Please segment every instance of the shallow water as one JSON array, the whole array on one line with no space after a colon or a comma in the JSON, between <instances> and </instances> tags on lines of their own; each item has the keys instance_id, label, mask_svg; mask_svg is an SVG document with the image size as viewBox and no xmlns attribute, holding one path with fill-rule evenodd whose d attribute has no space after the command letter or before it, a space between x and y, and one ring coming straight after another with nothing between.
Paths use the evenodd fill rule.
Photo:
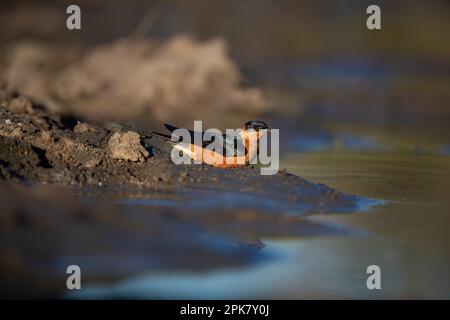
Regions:
<instances>
[{"instance_id":1,"label":"shallow water","mask_svg":"<svg viewBox=\"0 0 450 320\"><path fill-rule=\"evenodd\" d=\"M330 294L346 297L425 298L450 298L450 207L449 198L450 176L450 160L449 156L429 155L416 155L409 153L371 153L367 154L339 152L325 152L315 154L295 155L285 160L288 169L314 181L321 181L339 190L382 199L391 200L384 206L373 208L366 214L344 215L331 215L321 218L326 221L363 229L368 232L366 236L355 238L321 238L302 241L300 246L303 255L308 256L308 262L302 267L308 275L305 280L317 294ZM368 291L365 286L365 268L371 264L380 265L382 273L382 289L376 292ZM302 294L302 290L294 290L293 295Z\"/></svg>"},{"instance_id":2,"label":"shallow water","mask_svg":"<svg viewBox=\"0 0 450 320\"><path fill-rule=\"evenodd\" d=\"M409 141L412 135L404 134L408 138L393 140L374 135L381 144L389 147L378 150L348 150L344 148L336 148L327 151L287 154L282 159L282 168L315 182L327 184L341 191L377 199L385 200L385 205L352 214L331 214L308 217L309 221L355 232L332 233L300 238L290 237L262 239L265 244L264 253L273 256L269 261L248 267L210 271L206 273L149 273L110 285L89 285L80 293L83 297L96 298L113 297L164 298L421 298L450 298L450 192L450 157L437 153L418 153ZM381 290L368 290L366 286L366 267L374 264L381 267ZM423 140L419 146L424 150L435 150L436 139Z\"/></svg>"}]
</instances>

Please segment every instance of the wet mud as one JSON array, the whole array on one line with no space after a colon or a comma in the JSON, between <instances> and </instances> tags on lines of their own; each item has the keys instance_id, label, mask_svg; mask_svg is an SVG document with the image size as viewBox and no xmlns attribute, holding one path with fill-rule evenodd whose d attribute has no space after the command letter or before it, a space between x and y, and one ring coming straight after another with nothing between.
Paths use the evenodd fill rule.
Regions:
<instances>
[{"instance_id":1,"label":"wet mud","mask_svg":"<svg viewBox=\"0 0 450 320\"><path fill-rule=\"evenodd\" d=\"M174 165L168 153L146 143L145 134L119 125L105 126L50 112L21 94L3 89L0 109L0 155L1 199L1 268L8 271L2 281L2 294L22 296L59 296L67 264L83 265L83 273L87 280L106 281L154 270L189 270L198 271L257 263L269 258L260 239L264 237L297 237L324 234L347 234L346 230L316 224L302 219L305 215L332 212L351 212L379 202L357 196L341 193L321 184L315 184L283 170L272 176L262 176L258 167L252 166L236 169L219 169L204 165Z\"/></svg>"}]
</instances>

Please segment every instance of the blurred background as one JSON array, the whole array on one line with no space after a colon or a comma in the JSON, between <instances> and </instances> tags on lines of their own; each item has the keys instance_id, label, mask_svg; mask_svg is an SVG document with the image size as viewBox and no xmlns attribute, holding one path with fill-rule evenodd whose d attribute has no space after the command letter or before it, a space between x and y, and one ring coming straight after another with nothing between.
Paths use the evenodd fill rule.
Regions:
<instances>
[{"instance_id":1,"label":"blurred background","mask_svg":"<svg viewBox=\"0 0 450 320\"><path fill-rule=\"evenodd\" d=\"M252 115L270 119L279 118L296 122L331 121L385 125L427 125L446 127L450 119L450 42L447 35L450 22L450 4L446 1L376 1L381 8L382 30L366 29L366 9L371 1L206 1L86 1L76 1L82 12L82 30L70 32L65 26L67 1L6 1L1 3L0 28L2 75L9 85L54 108L96 119L112 119L150 122L173 121L191 125L193 119L202 119L212 126L236 125Z\"/></svg>"},{"instance_id":2,"label":"blurred background","mask_svg":"<svg viewBox=\"0 0 450 320\"><path fill-rule=\"evenodd\" d=\"M48 110L97 123L116 121L148 130L161 128L164 122L191 127L193 120L204 120L204 127L235 128L252 118L266 120L273 128L280 128L282 168L315 182L324 183L340 191L383 200L386 205L353 215L330 215L315 217L313 222L344 230L348 228L360 235L310 234L299 239L281 232L273 239L262 239L267 245L266 251L285 258L255 268L192 274L148 274L117 284L83 289L82 297L97 297L280 298L450 298L450 266L450 192L450 2L445 0L349 1L324 0L290 1L249 0L185 1L108 1L104 0L38 1L3 0L0 4L0 88L17 91ZM365 268L371 264L380 265L383 271L383 291L367 291ZM75 3L81 7L81 31L71 31L66 28L66 7ZM381 30L368 30L366 9L371 3L381 7Z\"/></svg>"}]
</instances>

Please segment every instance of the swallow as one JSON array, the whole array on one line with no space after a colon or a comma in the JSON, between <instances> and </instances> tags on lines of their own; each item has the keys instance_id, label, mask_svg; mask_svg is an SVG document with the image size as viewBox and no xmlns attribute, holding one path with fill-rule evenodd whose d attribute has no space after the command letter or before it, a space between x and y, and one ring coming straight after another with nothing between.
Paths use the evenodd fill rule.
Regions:
<instances>
[{"instance_id":1,"label":"swallow","mask_svg":"<svg viewBox=\"0 0 450 320\"><path fill-rule=\"evenodd\" d=\"M236 129L232 135L222 134L221 150L209 148L208 147L214 140L204 141L205 132L201 132L201 143L195 144L194 136L199 134L189 129L190 139L189 143L179 143L179 141L173 141L172 135L176 140L179 139L173 132L179 128L169 124L164 124L165 128L172 134L165 134L153 131L151 133L151 139L150 143L162 149L167 149L163 146L170 146L171 150L175 149L187 155L190 159L219 168L233 168L247 165L257 156L259 143L261 138L270 132L270 128L265 122L257 120L253 120L244 124L242 128Z\"/></svg>"}]
</instances>

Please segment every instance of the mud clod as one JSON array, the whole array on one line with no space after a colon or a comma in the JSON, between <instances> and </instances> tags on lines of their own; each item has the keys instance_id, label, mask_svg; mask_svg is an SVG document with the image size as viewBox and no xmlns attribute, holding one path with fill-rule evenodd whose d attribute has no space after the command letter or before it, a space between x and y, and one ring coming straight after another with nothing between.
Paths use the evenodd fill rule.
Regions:
<instances>
[{"instance_id":1,"label":"mud clod","mask_svg":"<svg viewBox=\"0 0 450 320\"><path fill-rule=\"evenodd\" d=\"M108 145L112 158L117 159L125 160L135 162L144 162L147 157L149 157L149 153L141 144L140 140L140 136L135 132L129 131L125 133L115 132L109 140Z\"/></svg>"},{"instance_id":2,"label":"mud clod","mask_svg":"<svg viewBox=\"0 0 450 320\"><path fill-rule=\"evenodd\" d=\"M82 133L93 132L97 132L96 128L86 123L85 123L78 121L73 130L74 130L75 133Z\"/></svg>"}]
</instances>

